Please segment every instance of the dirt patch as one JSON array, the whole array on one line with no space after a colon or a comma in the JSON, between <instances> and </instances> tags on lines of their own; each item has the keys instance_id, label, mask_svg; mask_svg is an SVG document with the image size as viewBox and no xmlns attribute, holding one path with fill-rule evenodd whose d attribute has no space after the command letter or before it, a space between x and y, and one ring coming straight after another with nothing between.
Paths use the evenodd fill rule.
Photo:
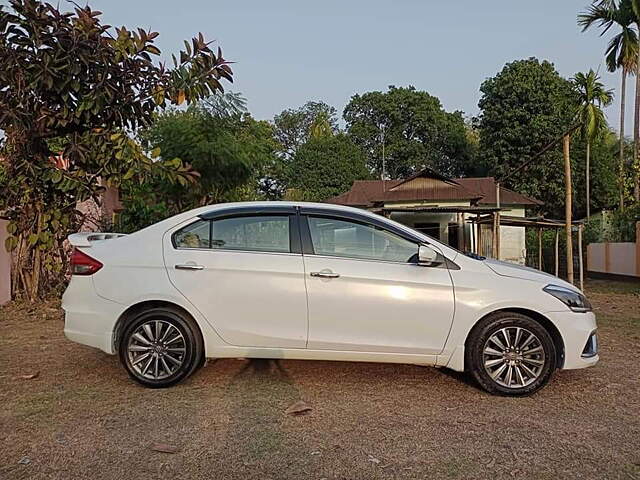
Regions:
<instances>
[{"instance_id":1,"label":"dirt patch","mask_svg":"<svg viewBox=\"0 0 640 480\"><path fill-rule=\"evenodd\" d=\"M595 368L557 373L549 386L531 398L513 399L489 396L479 389L464 376L443 370L404 365L302 361L222 360L210 363L182 385L166 390L148 390L131 383L116 358L64 339L62 314L56 302L34 306L14 303L0 309L0 442L0 478L22 479L45 478L231 478L472 478L640 478L640 285L591 281L586 287L598 313L602 359ZM287 415L285 410L301 399L313 409L304 415ZM176 448L172 453L154 451L158 444Z\"/></svg>"}]
</instances>

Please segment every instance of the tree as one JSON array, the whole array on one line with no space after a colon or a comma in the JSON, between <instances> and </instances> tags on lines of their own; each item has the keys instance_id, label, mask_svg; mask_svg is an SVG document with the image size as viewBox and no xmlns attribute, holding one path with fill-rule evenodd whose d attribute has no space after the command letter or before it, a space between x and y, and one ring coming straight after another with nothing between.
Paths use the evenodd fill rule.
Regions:
<instances>
[{"instance_id":1,"label":"tree","mask_svg":"<svg viewBox=\"0 0 640 480\"><path fill-rule=\"evenodd\" d=\"M369 178L369 173L366 167L366 157L363 151L342 132L335 135L314 137L299 147L291 163L290 178L288 183L293 192L289 193L301 200L312 201L323 201L349 190L354 180Z\"/></svg>"},{"instance_id":2,"label":"tree","mask_svg":"<svg viewBox=\"0 0 640 480\"><path fill-rule=\"evenodd\" d=\"M300 146L308 141L312 134L312 129L319 121L328 126L332 133L336 133L338 129L336 110L335 108L321 101L309 101L301 107L297 109L287 109L274 117L275 137L281 146L280 151L285 160L292 158Z\"/></svg>"},{"instance_id":3,"label":"tree","mask_svg":"<svg viewBox=\"0 0 640 480\"><path fill-rule=\"evenodd\" d=\"M62 244L68 234L77 230L82 220L75 207L78 202L90 198L98 199L105 185L117 185L128 179L142 180L150 175L162 175L165 179L186 184L194 178L191 168L179 159L165 155L159 160L159 150L146 153L128 133L149 124L155 111L171 104L188 103L222 90L222 80L232 81L232 73L220 50L214 52L201 34L188 43L170 68L153 60L161 51L153 44L158 33L141 29L113 28L100 22L101 12L78 6L73 12L61 12L50 4L32 0L10 0L11 11L0 5L0 129L6 134L0 146L2 162L0 209L10 220L7 249L15 250L12 285L33 300L61 282L66 256Z\"/></svg>"},{"instance_id":4,"label":"tree","mask_svg":"<svg viewBox=\"0 0 640 480\"><path fill-rule=\"evenodd\" d=\"M624 135L625 127L626 81L628 74L635 74L638 61L638 36L633 27L633 10L628 2L620 3L599 1L594 3L583 13L578 16L578 24L583 27L583 33L596 23L602 30L600 35L604 35L614 25L621 31L609 40L605 55L608 70L612 72L621 69L620 113L619 134L619 146L618 150L619 160L619 208L624 209L625 186L624 182L625 174L625 142Z\"/></svg>"},{"instance_id":5,"label":"tree","mask_svg":"<svg viewBox=\"0 0 640 480\"><path fill-rule=\"evenodd\" d=\"M412 87L400 87L390 86L387 92L375 91L353 96L344 111L347 132L351 139L366 152L368 159L368 167L379 176L383 174L382 150L384 145L386 161L386 176L393 179L406 177L427 166L434 168L443 174L452 176L463 175L471 161L471 152L462 112L447 113L443 108L439 100L424 91L419 91Z\"/></svg>"},{"instance_id":6,"label":"tree","mask_svg":"<svg viewBox=\"0 0 640 480\"><path fill-rule=\"evenodd\" d=\"M190 164L199 174L199 178L187 186L168 182L161 178L155 178L155 189L172 207L169 213L176 213L183 210L221 201L234 190L252 181L257 193L258 187L258 180L255 175L260 175L269 164L274 161L277 144L273 137L273 127L267 121L256 121L249 114L231 113L221 113L220 109L209 110L212 100L208 99L196 106L189 107L186 111L176 110L159 115L155 122L141 134L144 143L150 149L159 148L163 155L180 158Z\"/></svg>"},{"instance_id":7,"label":"tree","mask_svg":"<svg viewBox=\"0 0 640 480\"><path fill-rule=\"evenodd\" d=\"M586 146L585 181L586 189L586 216L590 218L590 161L591 145L594 138L601 135L609 129L606 120L602 107L610 105L613 100L613 91L606 89L603 83L599 81L600 77L591 68L587 74L580 72L575 75L572 80L579 104L576 114L576 119L580 124L580 130L582 137L585 140Z\"/></svg>"},{"instance_id":8,"label":"tree","mask_svg":"<svg viewBox=\"0 0 640 480\"><path fill-rule=\"evenodd\" d=\"M509 63L494 77L488 79L479 87L482 94L479 104L481 111L477 121L480 137L481 158L490 173L499 179L510 173L540 151L547 144L561 135L571 125L578 103L571 82L561 77L550 62L530 58ZM521 192L544 200L550 212L561 215L564 202L564 179L562 169L562 157L557 148L541 156L527 168L510 177L507 185Z\"/></svg>"}]
</instances>

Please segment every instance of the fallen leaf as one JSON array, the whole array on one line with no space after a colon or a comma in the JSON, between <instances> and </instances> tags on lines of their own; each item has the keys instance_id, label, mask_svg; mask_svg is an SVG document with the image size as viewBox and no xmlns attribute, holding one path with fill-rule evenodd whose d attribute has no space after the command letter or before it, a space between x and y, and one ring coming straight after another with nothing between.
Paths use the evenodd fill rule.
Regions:
<instances>
[{"instance_id":1,"label":"fallen leaf","mask_svg":"<svg viewBox=\"0 0 640 480\"><path fill-rule=\"evenodd\" d=\"M35 372L31 374L27 374L21 375L17 378L28 380L30 379L34 379L38 377L40 372L38 371Z\"/></svg>"},{"instance_id":2,"label":"fallen leaf","mask_svg":"<svg viewBox=\"0 0 640 480\"><path fill-rule=\"evenodd\" d=\"M319 451L313 451L309 454L313 456L320 455L321 455L321 452Z\"/></svg>"},{"instance_id":3,"label":"fallen leaf","mask_svg":"<svg viewBox=\"0 0 640 480\"><path fill-rule=\"evenodd\" d=\"M368 455L368 461L371 462L375 464L379 464L381 461L377 458L371 455Z\"/></svg>"},{"instance_id":4,"label":"fallen leaf","mask_svg":"<svg viewBox=\"0 0 640 480\"><path fill-rule=\"evenodd\" d=\"M312 407L311 407L303 401L301 400L296 402L286 409L285 413L291 415L303 415L311 411L312 411Z\"/></svg>"},{"instance_id":5,"label":"fallen leaf","mask_svg":"<svg viewBox=\"0 0 640 480\"><path fill-rule=\"evenodd\" d=\"M151 446L151 450L164 453L172 453L170 454L176 453L179 451L178 447L164 443L155 443Z\"/></svg>"}]
</instances>

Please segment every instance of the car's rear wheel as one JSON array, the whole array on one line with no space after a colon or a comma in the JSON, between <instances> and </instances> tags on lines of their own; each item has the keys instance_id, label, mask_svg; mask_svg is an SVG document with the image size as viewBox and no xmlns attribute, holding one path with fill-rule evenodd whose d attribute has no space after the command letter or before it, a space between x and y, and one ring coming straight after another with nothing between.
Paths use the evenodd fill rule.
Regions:
<instances>
[{"instance_id":1,"label":"car's rear wheel","mask_svg":"<svg viewBox=\"0 0 640 480\"><path fill-rule=\"evenodd\" d=\"M471 332L467 345L467 367L480 386L491 393L513 396L531 395L548 383L556 367L556 349L551 335L539 322L525 315L511 312L498 312L482 320Z\"/></svg>"},{"instance_id":2,"label":"car's rear wheel","mask_svg":"<svg viewBox=\"0 0 640 480\"><path fill-rule=\"evenodd\" d=\"M120 338L119 349L120 360L131 377L139 383L147 387L162 388L174 385L187 377L202 365L203 355L202 339L199 330L191 318L178 310L167 308L154 308L142 312L127 324Z\"/></svg>"}]
</instances>

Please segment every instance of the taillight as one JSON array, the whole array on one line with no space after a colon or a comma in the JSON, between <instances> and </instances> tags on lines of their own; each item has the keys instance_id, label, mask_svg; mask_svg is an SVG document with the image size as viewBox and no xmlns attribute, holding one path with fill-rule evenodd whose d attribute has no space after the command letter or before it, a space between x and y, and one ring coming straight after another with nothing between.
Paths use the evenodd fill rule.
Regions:
<instances>
[{"instance_id":1,"label":"taillight","mask_svg":"<svg viewBox=\"0 0 640 480\"><path fill-rule=\"evenodd\" d=\"M70 259L70 267L72 275L91 275L95 273L103 267L102 263L86 254L80 250L74 249Z\"/></svg>"}]
</instances>

